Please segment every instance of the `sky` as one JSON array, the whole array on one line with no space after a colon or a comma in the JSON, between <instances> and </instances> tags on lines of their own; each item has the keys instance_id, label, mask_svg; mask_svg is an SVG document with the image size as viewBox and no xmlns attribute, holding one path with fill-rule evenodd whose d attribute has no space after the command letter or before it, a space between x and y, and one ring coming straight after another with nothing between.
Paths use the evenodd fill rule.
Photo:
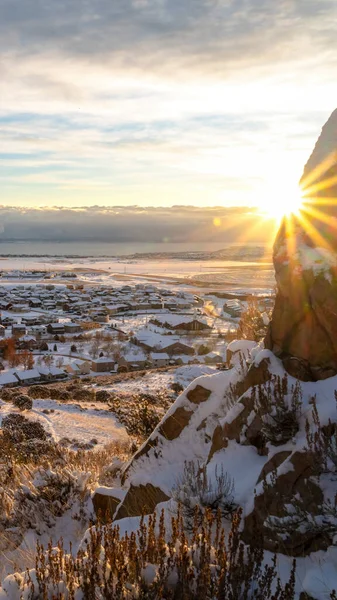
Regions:
<instances>
[{"instance_id":1,"label":"sky","mask_svg":"<svg viewBox=\"0 0 337 600\"><path fill-rule=\"evenodd\" d=\"M0 0L0 218L3 223L33 219L38 207L47 207L45 215L75 215L78 207L88 214L116 214L119 206L127 214L140 215L137 206L148 212L160 208L168 220L175 213L168 207L220 207L224 218L236 215L239 224L243 209L279 201L280 193L295 188L322 126L337 105L337 40L336 33L337 3L332 0L58 0Z\"/></svg>"}]
</instances>

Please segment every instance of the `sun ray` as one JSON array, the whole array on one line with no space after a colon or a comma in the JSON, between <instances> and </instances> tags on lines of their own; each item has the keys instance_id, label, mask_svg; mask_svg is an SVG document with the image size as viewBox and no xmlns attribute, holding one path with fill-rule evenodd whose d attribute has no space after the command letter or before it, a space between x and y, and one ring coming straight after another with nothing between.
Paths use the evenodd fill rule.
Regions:
<instances>
[{"instance_id":1,"label":"sun ray","mask_svg":"<svg viewBox=\"0 0 337 600\"><path fill-rule=\"evenodd\" d=\"M286 232L286 239L287 251L289 257L293 256L296 252L296 245L295 224L295 218L292 214L288 217L287 215L284 219L285 226Z\"/></svg>"},{"instance_id":2,"label":"sun ray","mask_svg":"<svg viewBox=\"0 0 337 600\"><path fill-rule=\"evenodd\" d=\"M311 240L316 248L319 249L319 247L325 248L332 252L331 246L326 238L319 232L305 215L302 212L299 219L303 229L305 233Z\"/></svg>"},{"instance_id":3,"label":"sun ray","mask_svg":"<svg viewBox=\"0 0 337 600\"><path fill-rule=\"evenodd\" d=\"M337 218L331 216L319 210L313 205L308 205L304 204L302 210L302 212L307 213L314 218L319 221L332 227L337 229Z\"/></svg>"},{"instance_id":4,"label":"sun ray","mask_svg":"<svg viewBox=\"0 0 337 600\"><path fill-rule=\"evenodd\" d=\"M311 170L309 174L302 178L301 182L301 186L305 191L309 187L311 183L320 178L322 174L326 173L327 171L337 163L337 151L333 151L325 157L315 168Z\"/></svg>"},{"instance_id":5,"label":"sun ray","mask_svg":"<svg viewBox=\"0 0 337 600\"><path fill-rule=\"evenodd\" d=\"M303 206L311 205L330 206L337 206L337 197L325 196L327 197L314 196L310 195L310 197L306 197L305 195L304 199Z\"/></svg>"},{"instance_id":6,"label":"sun ray","mask_svg":"<svg viewBox=\"0 0 337 600\"><path fill-rule=\"evenodd\" d=\"M311 195L324 190L332 188L333 186L337 184L337 176L332 176L334 177L329 177L318 182L309 187L305 188L305 195L310 197Z\"/></svg>"}]
</instances>

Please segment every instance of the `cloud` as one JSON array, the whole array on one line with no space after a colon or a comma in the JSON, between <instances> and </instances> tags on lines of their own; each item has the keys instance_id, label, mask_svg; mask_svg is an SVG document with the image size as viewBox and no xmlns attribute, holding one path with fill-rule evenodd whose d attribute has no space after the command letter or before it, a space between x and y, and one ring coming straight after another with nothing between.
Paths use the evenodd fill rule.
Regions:
<instances>
[{"instance_id":1,"label":"cloud","mask_svg":"<svg viewBox=\"0 0 337 600\"><path fill-rule=\"evenodd\" d=\"M263 241L268 239L269 231L268 225L264 225L259 214L253 209L246 207L229 208L215 207L204 209L179 205L167 209L161 208L129 206L72 208L26 209L0 206L0 241L20 241L24 240L61 242L82 241L134 243L138 242L157 243L165 241L176 242L191 242L198 243L219 241L225 244L242 238L243 228L253 229L260 224L249 241Z\"/></svg>"},{"instance_id":2,"label":"cloud","mask_svg":"<svg viewBox=\"0 0 337 600\"><path fill-rule=\"evenodd\" d=\"M157 204L189 203L204 204L246 204L259 195L262 180L274 175L281 164L294 181L298 180L321 125L334 107L337 90L337 40L334 29L337 7L334 0L171 0L24 0L0 0L0 148L0 180L3 202L9 204L114 204L118 203Z\"/></svg>"},{"instance_id":3,"label":"cloud","mask_svg":"<svg viewBox=\"0 0 337 600\"><path fill-rule=\"evenodd\" d=\"M311 49L312 53L319 48L329 49L328 42L336 39L332 14L336 8L333 0L281 0L274 2L267 0L152 0L145 1L125 0L93 0L86 2L79 0L40 1L36 0L1 0L2 45L7 55L22 56L28 52L32 55L52 53L101 64L102 56L109 66L114 65L130 71L134 69L161 70L179 66L185 71L192 68L200 72L208 71L211 65L223 73L245 59L246 64L267 63L265 52L267 45L269 61L293 57L293 43Z\"/></svg>"}]
</instances>

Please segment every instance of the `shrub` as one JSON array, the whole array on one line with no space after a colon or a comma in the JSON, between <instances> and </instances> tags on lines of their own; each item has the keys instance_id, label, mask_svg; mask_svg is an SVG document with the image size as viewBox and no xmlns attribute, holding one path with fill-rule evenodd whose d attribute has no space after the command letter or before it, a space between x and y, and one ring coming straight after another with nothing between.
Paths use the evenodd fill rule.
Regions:
<instances>
[{"instance_id":1,"label":"shrub","mask_svg":"<svg viewBox=\"0 0 337 600\"><path fill-rule=\"evenodd\" d=\"M46 386L38 385L34 385L29 388L28 393L29 396L34 399L49 399L51 396L50 392L52 391Z\"/></svg>"},{"instance_id":2,"label":"shrub","mask_svg":"<svg viewBox=\"0 0 337 600\"><path fill-rule=\"evenodd\" d=\"M61 402L67 402L71 400L71 393L66 390L61 390L59 394L58 399Z\"/></svg>"},{"instance_id":3,"label":"shrub","mask_svg":"<svg viewBox=\"0 0 337 600\"><path fill-rule=\"evenodd\" d=\"M82 388L78 388L73 392L72 396L74 400L79 401L87 402L94 401L95 399L95 394L94 390Z\"/></svg>"},{"instance_id":4,"label":"shrub","mask_svg":"<svg viewBox=\"0 0 337 600\"><path fill-rule=\"evenodd\" d=\"M32 399L27 395L18 395L20 396L16 396L13 400L13 403L15 407L19 408L20 411L31 410L33 405Z\"/></svg>"},{"instance_id":5,"label":"shrub","mask_svg":"<svg viewBox=\"0 0 337 600\"><path fill-rule=\"evenodd\" d=\"M284 502L284 514L280 517L269 517L268 523L278 537L283 541L296 530L307 545L319 539L322 546L328 547L333 541L334 537L337 533L337 496L336 489L337 467L337 425L330 420L326 426L322 426L320 420L315 398L313 397L312 424L306 419L306 428L307 450L309 461L313 468L314 475L308 479L304 492L293 495ZM274 479L277 474L271 474ZM288 491L284 490L285 496ZM335 395L337 401L337 393Z\"/></svg>"},{"instance_id":6,"label":"shrub","mask_svg":"<svg viewBox=\"0 0 337 600\"><path fill-rule=\"evenodd\" d=\"M313 430L307 418L306 423L306 438L309 452L311 453L312 461L316 468L317 474L337 472L337 424L330 421L330 418L327 426L322 426L320 420L317 408L316 399L315 396L312 400L313 405L312 414ZM334 391L335 397L337 404L337 392Z\"/></svg>"},{"instance_id":7,"label":"shrub","mask_svg":"<svg viewBox=\"0 0 337 600\"><path fill-rule=\"evenodd\" d=\"M41 533L48 527L49 528L55 525L56 519L60 517L75 504L79 500L83 513L83 500L88 497L87 482L90 476L85 473L72 472L66 467L62 468L58 468L57 472L40 467L35 473L29 487L24 485L16 492L13 510L16 519L24 529L34 529Z\"/></svg>"},{"instance_id":8,"label":"shrub","mask_svg":"<svg viewBox=\"0 0 337 600\"><path fill-rule=\"evenodd\" d=\"M13 398L15 395L11 389L5 388L1 390L1 399L5 402L12 402Z\"/></svg>"},{"instance_id":9,"label":"shrub","mask_svg":"<svg viewBox=\"0 0 337 600\"><path fill-rule=\"evenodd\" d=\"M178 382L173 382L171 385L171 389L176 393L178 394L182 392L184 389L183 385Z\"/></svg>"},{"instance_id":10,"label":"shrub","mask_svg":"<svg viewBox=\"0 0 337 600\"><path fill-rule=\"evenodd\" d=\"M103 402L105 403L109 401L111 396L109 392L106 390L98 390L96 393L96 401L99 402Z\"/></svg>"},{"instance_id":11,"label":"shrub","mask_svg":"<svg viewBox=\"0 0 337 600\"><path fill-rule=\"evenodd\" d=\"M72 600L79 597L89 600L100 598L104 600L198 600L202 598L206 600L245 600L252 597L256 600L293 600L295 596L295 561L292 567L288 582L283 586L278 576L276 557L269 563L263 564L264 554L260 549L245 547L239 537L240 513L233 518L231 532L227 539L219 520L207 514L201 528L195 526L190 544L186 538L181 514L172 519L172 534L166 539L164 511L157 524L155 515L149 517L147 525L142 518L138 532L121 537L118 525L92 528L76 556L67 555L61 541L55 549L49 544L47 553L42 545L37 546L36 568L23 575L10 576L3 582L3 590L10 589L13 600L28 596L33 600L40 598L52 598L56 600Z\"/></svg>"},{"instance_id":12,"label":"shrub","mask_svg":"<svg viewBox=\"0 0 337 600\"><path fill-rule=\"evenodd\" d=\"M237 332L238 334L238 339L245 339L258 342L264 338L267 332L267 326L264 320L256 298L250 298L248 301L246 310L242 314L239 323Z\"/></svg>"},{"instance_id":13,"label":"shrub","mask_svg":"<svg viewBox=\"0 0 337 600\"><path fill-rule=\"evenodd\" d=\"M219 513L222 518L229 518L237 508L234 499L234 483L228 473L224 473L222 467L219 475L216 465L215 472L215 481L213 484L208 477L206 467L192 461L185 463L184 470L182 477L178 479L172 491L172 496L175 501L181 505L186 527L191 529L196 518L199 526L205 520L206 511L215 515Z\"/></svg>"},{"instance_id":14,"label":"shrub","mask_svg":"<svg viewBox=\"0 0 337 600\"><path fill-rule=\"evenodd\" d=\"M2 438L3 446L2 450L8 452L12 452L16 459L20 461L26 462L30 460L34 462L38 461L43 454L47 455L53 445L49 440L49 436L40 422L30 420L19 414L12 413L5 417L2 422Z\"/></svg>"},{"instance_id":15,"label":"shrub","mask_svg":"<svg viewBox=\"0 0 337 600\"><path fill-rule=\"evenodd\" d=\"M299 429L299 419L301 414L302 400L302 395L301 384L297 381L295 385L289 390L287 374L284 377L274 376L271 381L253 388L252 393L255 411L261 418L263 423L262 430L262 434L266 440L276 446L281 445L292 439Z\"/></svg>"},{"instance_id":16,"label":"shrub","mask_svg":"<svg viewBox=\"0 0 337 600\"><path fill-rule=\"evenodd\" d=\"M197 352L199 356L208 354L211 350L207 345L203 344L201 345L200 345Z\"/></svg>"},{"instance_id":17,"label":"shrub","mask_svg":"<svg viewBox=\"0 0 337 600\"><path fill-rule=\"evenodd\" d=\"M135 429L132 433L137 433L137 428L139 434L146 438L150 435L159 423L160 422L160 418L156 411L146 400L142 400L139 404L135 416ZM138 429L137 426L137 420L138 422Z\"/></svg>"}]
</instances>

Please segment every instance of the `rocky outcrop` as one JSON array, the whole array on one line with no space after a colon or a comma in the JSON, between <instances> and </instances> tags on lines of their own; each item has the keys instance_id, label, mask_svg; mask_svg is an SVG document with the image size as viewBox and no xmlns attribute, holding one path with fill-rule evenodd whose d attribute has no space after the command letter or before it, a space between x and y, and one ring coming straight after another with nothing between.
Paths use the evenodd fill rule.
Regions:
<instances>
[{"instance_id":1,"label":"rocky outcrop","mask_svg":"<svg viewBox=\"0 0 337 600\"><path fill-rule=\"evenodd\" d=\"M95 491L95 492L92 498L93 506L96 514L102 522L112 521L118 507L121 501L121 497L117 497L105 492L105 490L99 489Z\"/></svg>"},{"instance_id":2,"label":"rocky outcrop","mask_svg":"<svg viewBox=\"0 0 337 600\"><path fill-rule=\"evenodd\" d=\"M124 499L119 508L115 518L117 520L127 517L134 517L153 513L157 505L162 502L169 500L169 497L159 488L149 483L148 484L135 486L131 485Z\"/></svg>"},{"instance_id":3,"label":"rocky outcrop","mask_svg":"<svg viewBox=\"0 0 337 600\"><path fill-rule=\"evenodd\" d=\"M312 478L315 474L311 455L307 452L297 452L281 451L270 459L263 468L258 480L264 482L262 489L255 497L253 510L245 519L242 537L245 542L251 544L255 542L257 530L262 536L264 549L274 552L280 552L292 556L303 556L319 550L326 550L332 542L332 537L322 528L312 526L303 527L303 523L295 527L295 522L291 521L289 507L294 502L303 503L307 512L313 520L319 516L323 498L323 491ZM273 472L273 477L268 481L267 476Z\"/></svg>"},{"instance_id":4,"label":"rocky outcrop","mask_svg":"<svg viewBox=\"0 0 337 600\"><path fill-rule=\"evenodd\" d=\"M334 200L337 195L337 111L335 111L324 127L313 152L305 168L301 183L307 199L300 214L284 219L274 245L274 262L277 287L277 295L272 319L264 345L281 358L286 369L290 374L304 381L315 381L327 378L337 374L337 312L336 308L337 288L337 206Z\"/></svg>"},{"instance_id":5,"label":"rocky outcrop","mask_svg":"<svg viewBox=\"0 0 337 600\"><path fill-rule=\"evenodd\" d=\"M124 489L124 497L117 508L113 502L114 490L110 491L110 500L94 495L94 506L103 511L113 512L115 520L153 512L158 504L169 499L172 488L183 471L185 463L189 461L202 460L206 461L212 444L214 453L220 448L221 442L213 435L219 424L219 419L226 404L225 393L232 379L236 382L238 378L235 373L223 372L212 376L206 376L196 379L177 400L145 443L135 454L123 472L121 482Z\"/></svg>"}]
</instances>

